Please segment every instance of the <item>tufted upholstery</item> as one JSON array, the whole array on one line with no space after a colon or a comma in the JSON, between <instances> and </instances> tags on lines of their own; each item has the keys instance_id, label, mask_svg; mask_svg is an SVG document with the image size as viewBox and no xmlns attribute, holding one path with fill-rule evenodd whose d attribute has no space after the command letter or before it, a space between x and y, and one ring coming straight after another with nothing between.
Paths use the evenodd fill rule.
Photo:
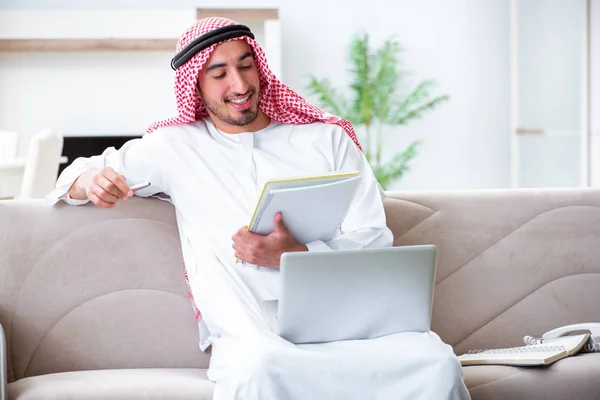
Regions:
<instances>
[{"instance_id":1,"label":"tufted upholstery","mask_svg":"<svg viewBox=\"0 0 600 400\"><path fill-rule=\"evenodd\" d=\"M197 330L185 288L178 234L172 206L157 199L133 199L109 210L88 206L72 207L61 204L51 208L38 201L0 201L0 322L6 331L8 347L9 396L23 400L38 398L35 393L44 393L44 398L65 398L68 389L84 398L110 398L114 394L137 393L138 398L153 398L141 389L151 385L155 396L164 392L179 398L210 396L211 386L207 386L203 372L209 357L198 349ZM600 311L596 306L600 288L600 189L563 189L404 193L390 193L385 202L389 225L395 233L395 245L434 243L438 246L438 267L432 328L460 354L468 349L520 345L524 334L538 335L554 327L577 322L600 321ZM518 394L536 381L545 389L536 397L531 393L521 398L563 398L564 392L577 399L600 398L600 384L589 377L600 372L599 354L591 354L564 360L545 370L487 366L465 368L465 379L474 399L520 398ZM141 386L119 392L118 378ZM63 394L52 397L42 388L63 388ZM96 372L90 370L120 369L120 373ZM82 387L69 386L69 382L88 382ZM176 396L172 392L174 384L182 389ZM52 374L67 371L91 371L68 374ZM163 387L157 377L164 376ZM163 368L150 371L138 368Z\"/></svg>"}]
</instances>

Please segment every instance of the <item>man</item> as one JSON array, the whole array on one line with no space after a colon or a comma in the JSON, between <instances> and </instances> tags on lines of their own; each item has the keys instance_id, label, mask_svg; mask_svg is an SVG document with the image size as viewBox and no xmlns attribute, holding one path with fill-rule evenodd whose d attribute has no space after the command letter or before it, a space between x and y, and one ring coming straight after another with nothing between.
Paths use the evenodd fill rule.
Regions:
<instances>
[{"instance_id":1,"label":"man","mask_svg":"<svg viewBox=\"0 0 600 400\"><path fill-rule=\"evenodd\" d=\"M208 377L215 382L215 400L228 400L443 399L468 399L460 365L450 348L433 333L405 333L369 340L303 345L293 345L272 332L260 304L262 300L278 299L278 265L283 252L391 246L393 237L386 224L379 186L359 146L350 124L311 105L276 79L268 68L264 54L248 28L226 19L209 18L196 22L181 38L171 66L176 69L175 89L179 113L178 117L153 124L143 138L130 141L117 151L109 148L100 156L77 160L63 172L48 199L53 203L61 199L71 204L81 204L90 201L101 207L114 207L117 202L132 197L131 185L147 181L153 186L135 194L146 196L164 192L175 206L185 262L194 301L200 311L201 348L213 347ZM249 220L261 188L267 179L358 169L363 178L342 226L342 233L328 242L296 243L287 230L279 213L275 220L275 231L264 237L247 232L244 226ZM246 261L245 265L235 263L236 258Z\"/></svg>"}]
</instances>

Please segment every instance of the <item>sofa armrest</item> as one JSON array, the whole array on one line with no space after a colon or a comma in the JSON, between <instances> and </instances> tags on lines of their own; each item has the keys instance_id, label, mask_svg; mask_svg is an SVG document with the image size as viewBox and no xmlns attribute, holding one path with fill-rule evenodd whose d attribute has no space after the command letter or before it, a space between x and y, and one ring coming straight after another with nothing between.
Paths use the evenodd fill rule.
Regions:
<instances>
[{"instance_id":1,"label":"sofa armrest","mask_svg":"<svg viewBox=\"0 0 600 400\"><path fill-rule=\"evenodd\" d=\"M7 400L7 356L6 343L4 331L0 323L0 400Z\"/></svg>"}]
</instances>

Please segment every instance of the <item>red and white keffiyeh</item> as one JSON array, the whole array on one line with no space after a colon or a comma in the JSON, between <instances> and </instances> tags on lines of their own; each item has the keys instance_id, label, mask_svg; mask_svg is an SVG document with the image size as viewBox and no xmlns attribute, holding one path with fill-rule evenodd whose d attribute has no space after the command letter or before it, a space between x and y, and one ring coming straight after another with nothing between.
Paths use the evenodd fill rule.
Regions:
<instances>
[{"instance_id":1,"label":"red and white keffiyeh","mask_svg":"<svg viewBox=\"0 0 600 400\"><path fill-rule=\"evenodd\" d=\"M299 95L277 79L269 69L264 52L256 41L247 36L224 40L245 40L253 49L260 80L259 108L270 118L282 123L295 124L313 123L318 121L337 125L343 128L358 147L362 150L352 126L348 121L333 115L309 103ZM161 127L187 123L208 117L206 109L202 101L196 97L196 89L199 72L205 64L219 42L194 55L188 62L176 69L175 91L178 113L176 117L154 123L146 129L149 133ZM217 17L210 17L198 21L183 34L177 43L177 51L180 51L197 38L220 27L239 24L233 20Z\"/></svg>"}]
</instances>

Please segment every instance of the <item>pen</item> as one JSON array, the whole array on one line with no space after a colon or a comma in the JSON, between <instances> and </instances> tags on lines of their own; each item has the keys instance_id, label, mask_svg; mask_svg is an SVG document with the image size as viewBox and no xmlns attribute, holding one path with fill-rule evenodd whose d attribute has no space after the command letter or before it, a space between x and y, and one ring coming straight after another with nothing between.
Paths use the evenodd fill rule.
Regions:
<instances>
[{"instance_id":1,"label":"pen","mask_svg":"<svg viewBox=\"0 0 600 400\"><path fill-rule=\"evenodd\" d=\"M131 190L135 192L136 191L150 186L151 185L150 182L144 182L130 187Z\"/></svg>"}]
</instances>

